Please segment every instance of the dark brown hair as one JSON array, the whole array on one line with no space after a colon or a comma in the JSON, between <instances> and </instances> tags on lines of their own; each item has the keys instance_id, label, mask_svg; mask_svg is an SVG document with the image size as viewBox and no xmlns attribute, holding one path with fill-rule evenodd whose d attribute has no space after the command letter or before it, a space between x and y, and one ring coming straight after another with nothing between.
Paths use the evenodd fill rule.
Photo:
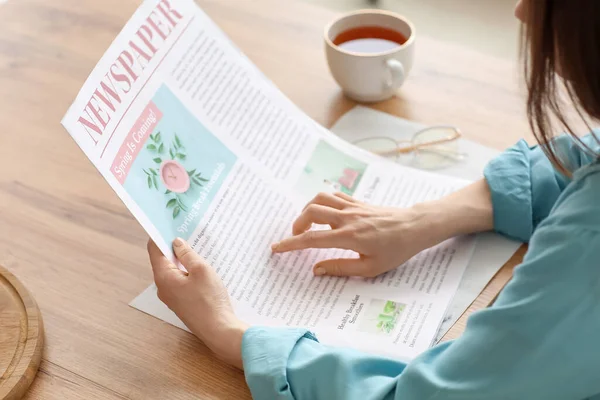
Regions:
<instances>
[{"instance_id":1,"label":"dark brown hair","mask_svg":"<svg viewBox=\"0 0 600 400\"><path fill-rule=\"evenodd\" d=\"M527 114L533 134L557 169L569 175L572 168L551 145L554 132L553 121L570 134L584 151L598 158L594 151L583 143L571 128L567 112L561 99L561 92L566 94L578 116L589 129L588 118L600 120L600 0L523 0L525 23L522 28L521 43L521 51L525 68L525 77L528 91L527 106Z\"/></svg>"}]
</instances>

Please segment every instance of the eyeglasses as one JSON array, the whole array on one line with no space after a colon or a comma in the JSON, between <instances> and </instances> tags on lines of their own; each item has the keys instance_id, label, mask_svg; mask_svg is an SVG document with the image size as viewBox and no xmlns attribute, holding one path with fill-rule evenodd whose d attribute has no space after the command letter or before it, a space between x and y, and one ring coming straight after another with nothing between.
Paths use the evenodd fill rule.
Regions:
<instances>
[{"instance_id":1,"label":"eyeglasses","mask_svg":"<svg viewBox=\"0 0 600 400\"><path fill-rule=\"evenodd\" d=\"M415 133L410 141L399 141L390 137L371 137L358 140L352 143L368 151L393 160L400 163L424 169L437 169L447 167L466 158L466 154L459 151L459 144L458 140L462 135L458 128L451 126L440 125L430 127L420 130Z\"/></svg>"}]
</instances>

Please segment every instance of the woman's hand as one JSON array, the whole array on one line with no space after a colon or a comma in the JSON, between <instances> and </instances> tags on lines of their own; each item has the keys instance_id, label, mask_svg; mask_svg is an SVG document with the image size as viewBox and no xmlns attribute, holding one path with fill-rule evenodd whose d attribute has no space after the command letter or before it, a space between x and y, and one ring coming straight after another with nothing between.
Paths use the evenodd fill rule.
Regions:
<instances>
[{"instance_id":1,"label":"woman's hand","mask_svg":"<svg viewBox=\"0 0 600 400\"><path fill-rule=\"evenodd\" d=\"M148 251L153 270L155 283L158 289L158 297L181 319L183 323L215 353L219 358L232 365L242 368L241 349L242 338L247 326L236 317L233 311L228 294L221 280L212 267L203 259L182 239L177 239L172 243L175 255L188 272L186 273L169 261L152 241L148 241Z\"/></svg>"},{"instance_id":2,"label":"woman's hand","mask_svg":"<svg viewBox=\"0 0 600 400\"><path fill-rule=\"evenodd\" d=\"M434 221L416 208L399 209L374 206L360 202L343 193L329 194L321 192L304 209L293 225L293 236L273 245L272 251L278 253L309 248L338 248L352 250L360 254L360 258L332 259L319 262L314 267L314 275L354 276L373 277L397 267L421 251L438 243L443 239L436 231ZM312 223L330 225L332 230L310 230Z\"/></svg>"},{"instance_id":3,"label":"woman's hand","mask_svg":"<svg viewBox=\"0 0 600 400\"><path fill-rule=\"evenodd\" d=\"M359 258L335 259L321 261L314 266L314 275L354 276L373 277L397 267L418 253L456 235L488 230L493 227L493 216L489 190L486 182L482 180L471 185L440 200L416 205L410 208L390 208L374 206L360 202L343 193L329 194L322 193L316 196L304 209L293 225L293 236L273 245L272 250L277 253L310 248L338 248L352 250L359 254ZM331 230L310 230L312 224L330 225Z\"/></svg>"}]
</instances>

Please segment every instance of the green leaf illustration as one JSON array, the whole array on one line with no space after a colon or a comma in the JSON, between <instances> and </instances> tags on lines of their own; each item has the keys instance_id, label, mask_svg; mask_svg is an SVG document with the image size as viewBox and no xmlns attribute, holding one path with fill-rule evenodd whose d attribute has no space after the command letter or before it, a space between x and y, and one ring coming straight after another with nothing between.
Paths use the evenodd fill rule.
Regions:
<instances>
[{"instance_id":1,"label":"green leaf illustration","mask_svg":"<svg viewBox=\"0 0 600 400\"><path fill-rule=\"evenodd\" d=\"M161 143L158 149L158 153L161 153L162 154L164 149L164 145Z\"/></svg>"},{"instance_id":2,"label":"green leaf illustration","mask_svg":"<svg viewBox=\"0 0 600 400\"><path fill-rule=\"evenodd\" d=\"M180 139L178 137L176 133L174 137L175 139L175 143L176 143L178 147L181 147L182 146L181 143Z\"/></svg>"},{"instance_id":3,"label":"green leaf illustration","mask_svg":"<svg viewBox=\"0 0 600 400\"><path fill-rule=\"evenodd\" d=\"M181 153L177 153L176 156L178 158L182 160L185 160L186 156L186 155Z\"/></svg>"},{"instance_id":4,"label":"green leaf illustration","mask_svg":"<svg viewBox=\"0 0 600 400\"><path fill-rule=\"evenodd\" d=\"M195 184L199 186L203 186L201 182L195 178L192 178L192 180Z\"/></svg>"},{"instance_id":5,"label":"green leaf illustration","mask_svg":"<svg viewBox=\"0 0 600 400\"><path fill-rule=\"evenodd\" d=\"M210 180L200 177L198 177L196 178L203 182L207 182Z\"/></svg>"},{"instance_id":6,"label":"green leaf illustration","mask_svg":"<svg viewBox=\"0 0 600 400\"><path fill-rule=\"evenodd\" d=\"M155 136L152 134L149 135L150 137L153 141L155 140Z\"/></svg>"},{"instance_id":7,"label":"green leaf illustration","mask_svg":"<svg viewBox=\"0 0 600 400\"><path fill-rule=\"evenodd\" d=\"M179 195L176 196L176 197L178 204L178 205L183 211L187 211L187 209L185 205L182 201Z\"/></svg>"},{"instance_id":8,"label":"green leaf illustration","mask_svg":"<svg viewBox=\"0 0 600 400\"><path fill-rule=\"evenodd\" d=\"M147 178L148 187L151 189L152 189L152 180L149 174Z\"/></svg>"},{"instance_id":9,"label":"green leaf illustration","mask_svg":"<svg viewBox=\"0 0 600 400\"><path fill-rule=\"evenodd\" d=\"M171 191L167 189L165 192L165 194L170 194L171 192Z\"/></svg>"},{"instance_id":10,"label":"green leaf illustration","mask_svg":"<svg viewBox=\"0 0 600 400\"><path fill-rule=\"evenodd\" d=\"M149 176L150 175L149 172L144 169L143 168L143 172L147 175Z\"/></svg>"},{"instance_id":11,"label":"green leaf illustration","mask_svg":"<svg viewBox=\"0 0 600 400\"><path fill-rule=\"evenodd\" d=\"M193 176L195 173L196 169L194 169L190 171L186 171L188 172L188 175Z\"/></svg>"},{"instance_id":12,"label":"green leaf illustration","mask_svg":"<svg viewBox=\"0 0 600 400\"><path fill-rule=\"evenodd\" d=\"M157 190L159 189L158 186L157 178L155 175L153 176L152 177L154 185Z\"/></svg>"},{"instance_id":13,"label":"green leaf illustration","mask_svg":"<svg viewBox=\"0 0 600 400\"><path fill-rule=\"evenodd\" d=\"M152 151L155 151L156 150L156 146L153 144L148 144L147 146L147 150L148 149Z\"/></svg>"},{"instance_id":14,"label":"green leaf illustration","mask_svg":"<svg viewBox=\"0 0 600 400\"><path fill-rule=\"evenodd\" d=\"M179 214L181 210L182 209L178 206L174 208L173 213L173 218L176 218Z\"/></svg>"},{"instance_id":15,"label":"green leaf illustration","mask_svg":"<svg viewBox=\"0 0 600 400\"><path fill-rule=\"evenodd\" d=\"M163 160L159 157L155 158L152 160L156 163L160 164L162 161Z\"/></svg>"},{"instance_id":16,"label":"green leaf illustration","mask_svg":"<svg viewBox=\"0 0 600 400\"><path fill-rule=\"evenodd\" d=\"M172 159L176 158L175 157L175 154L172 149L169 149L169 153Z\"/></svg>"},{"instance_id":17,"label":"green leaf illustration","mask_svg":"<svg viewBox=\"0 0 600 400\"><path fill-rule=\"evenodd\" d=\"M173 199L171 199L167 202L166 207L168 208L172 208L176 205L177 201L174 197Z\"/></svg>"},{"instance_id":18,"label":"green leaf illustration","mask_svg":"<svg viewBox=\"0 0 600 400\"><path fill-rule=\"evenodd\" d=\"M152 169L149 169L152 174L156 176L158 175L156 171L157 170L150 168Z\"/></svg>"},{"instance_id":19,"label":"green leaf illustration","mask_svg":"<svg viewBox=\"0 0 600 400\"><path fill-rule=\"evenodd\" d=\"M157 132L156 136L155 134L156 141L160 141L161 137L161 133L159 132Z\"/></svg>"}]
</instances>

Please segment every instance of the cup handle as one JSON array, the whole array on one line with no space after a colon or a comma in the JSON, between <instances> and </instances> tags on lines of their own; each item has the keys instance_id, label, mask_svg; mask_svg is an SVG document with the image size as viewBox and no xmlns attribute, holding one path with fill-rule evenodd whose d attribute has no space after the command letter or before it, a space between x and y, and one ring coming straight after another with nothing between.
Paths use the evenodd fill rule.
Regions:
<instances>
[{"instance_id":1,"label":"cup handle","mask_svg":"<svg viewBox=\"0 0 600 400\"><path fill-rule=\"evenodd\" d=\"M405 73L404 68L401 62L395 59L389 59L385 62L388 72L388 74L384 82L387 89L396 89L400 87L404 81L405 77Z\"/></svg>"}]
</instances>

